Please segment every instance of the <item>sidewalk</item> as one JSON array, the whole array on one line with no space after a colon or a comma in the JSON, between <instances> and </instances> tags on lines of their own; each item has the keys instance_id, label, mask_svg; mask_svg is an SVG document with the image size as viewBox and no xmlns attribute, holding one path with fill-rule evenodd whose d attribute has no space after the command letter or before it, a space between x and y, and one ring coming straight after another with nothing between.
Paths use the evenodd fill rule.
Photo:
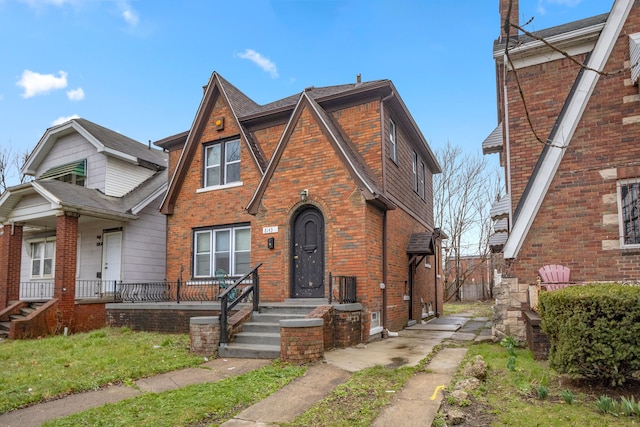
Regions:
<instances>
[{"instance_id":1,"label":"sidewalk","mask_svg":"<svg viewBox=\"0 0 640 427\"><path fill-rule=\"evenodd\" d=\"M346 381L352 372L379 365L390 367L414 366L432 352L434 347L444 342L458 341L462 342L487 340L491 338L490 322L484 318L475 318L471 322L472 313L462 313L454 316L444 316L424 324L415 325L399 332L398 336L351 348L332 350L325 353L325 363L309 364L307 373L262 401L248 408L221 426L227 427L270 426L293 420L331 392L336 386ZM202 382L213 382L250 371L269 364L271 360L253 359L215 359L195 368L188 368L136 381L137 388L122 386L114 386L95 391L77 394L0 415L0 426L13 427L39 426L45 421L66 416L95 407L133 397L148 392L156 393ZM422 372L412 377L394 397L391 404L384 408L372 425L402 427L431 425L442 399L442 389L447 386L466 354L466 348L443 348L427 366L428 372Z\"/></svg>"}]
</instances>

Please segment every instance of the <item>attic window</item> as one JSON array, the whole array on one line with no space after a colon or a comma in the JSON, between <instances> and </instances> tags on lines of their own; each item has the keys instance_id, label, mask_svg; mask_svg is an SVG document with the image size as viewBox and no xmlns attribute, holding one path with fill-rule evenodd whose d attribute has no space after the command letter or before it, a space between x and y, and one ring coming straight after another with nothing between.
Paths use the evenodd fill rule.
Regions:
<instances>
[{"instance_id":1,"label":"attic window","mask_svg":"<svg viewBox=\"0 0 640 427\"><path fill-rule=\"evenodd\" d=\"M53 179L81 186L85 186L86 170L86 160L83 160L74 162L52 168L40 175L39 179L43 180L46 179Z\"/></svg>"}]
</instances>

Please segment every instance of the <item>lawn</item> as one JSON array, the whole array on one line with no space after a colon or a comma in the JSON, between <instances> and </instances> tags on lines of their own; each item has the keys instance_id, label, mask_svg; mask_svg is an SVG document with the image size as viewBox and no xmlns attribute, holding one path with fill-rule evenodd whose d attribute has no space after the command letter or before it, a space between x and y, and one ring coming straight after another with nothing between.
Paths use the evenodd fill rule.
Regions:
<instances>
[{"instance_id":1,"label":"lawn","mask_svg":"<svg viewBox=\"0 0 640 427\"><path fill-rule=\"evenodd\" d=\"M516 350L515 365L509 370L507 349L498 344L488 344L470 345L466 360L471 360L477 355L481 355L489 366L489 373L485 382L471 394L471 405L464 407L457 407L449 400L445 398L445 409L457 408L467 414L466 426L484 426L488 425L509 426L613 426L640 425L639 417L604 415L596 406L597 399L604 394L612 396L619 401L622 397L640 399L640 393L637 384L628 384L625 388L611 389L601 384L590 382L572 380L564 376L559 375L549 367L547 361L535 361L530 350L521 348Z\"/></svg>"},{"instance_id":2,"label":"lawn","mask_svg":"<svg viewBox=\"0 0 640 427\"><path fill-rule=\"evenodd\" d=\"M106 328L88 333L77 334L66 336L56 336L33 340L19 340L0 343L0 391L0 413L38 402L77 392L98 389L109 384L120 383L128 384L136 379L191 366L196 366L203 362L202 358L189 353L189 335L172 335L141 332L133 332L125 328L120 329Z\"/></svg>"}]
</instances>

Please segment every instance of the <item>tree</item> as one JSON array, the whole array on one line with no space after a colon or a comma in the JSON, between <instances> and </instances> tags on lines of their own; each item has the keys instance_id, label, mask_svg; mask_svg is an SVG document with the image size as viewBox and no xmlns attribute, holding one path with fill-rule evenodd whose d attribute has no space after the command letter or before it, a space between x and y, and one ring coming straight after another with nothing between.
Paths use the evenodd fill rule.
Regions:
<instances>
[{"instance_id":1,"label":"tree","mask_svg":"<svg viewBox=\"0 0 640 427\"><path fill-rule=\"evenodd\" d=\"M480 268L487 268L489 249L488 241L492 231L492 225L489 213L491 205L500 194L501 183L498 171L489 169L485 158L477 155L463 155L462 149L449 143L435 152L442 169L442 173L434 177L434 222L449 238L443 249L443 259L449 263L450 268L444 268L445 300L449 300L458 294L466 279ZM461 262L464 256L477 256L480 260L471 265Z\"/></svg>"},{"instance_id":2,"label":"tree","mask_svg":"<svg viewBox=\"0 0 640 427\"><path fill-rule=\"evenodd\" d=\"M4 193L7 188L13 185L25 183L28 178L20 172L23 165L24 165L29 153L26 149L22 151L16 151L13 147L10 142L7 146L0 146L0 194Z\"/></svg>"}]
</instances>

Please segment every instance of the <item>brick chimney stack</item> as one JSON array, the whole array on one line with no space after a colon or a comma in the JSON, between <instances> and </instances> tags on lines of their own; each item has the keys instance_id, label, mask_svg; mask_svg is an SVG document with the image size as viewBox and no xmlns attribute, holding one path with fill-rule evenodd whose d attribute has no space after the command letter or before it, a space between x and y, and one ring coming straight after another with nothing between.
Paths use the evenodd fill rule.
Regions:
<instances>
[{"instance_id":1,"label":"brick chimney stack","mask_svg":"<svg viewBox=\"0 0 640 427\"><path fill-rule=\"evenodd\" d=\"M500 0L500 36L501 38L506 36L505 29L505 19L509 11L509 7L511 7L510 20L511 24L519 25L519 0ZM509 29L509 37L513 37L518 35L518 31L514 28L510 26Z\"/></svg>"}]
</instances>

